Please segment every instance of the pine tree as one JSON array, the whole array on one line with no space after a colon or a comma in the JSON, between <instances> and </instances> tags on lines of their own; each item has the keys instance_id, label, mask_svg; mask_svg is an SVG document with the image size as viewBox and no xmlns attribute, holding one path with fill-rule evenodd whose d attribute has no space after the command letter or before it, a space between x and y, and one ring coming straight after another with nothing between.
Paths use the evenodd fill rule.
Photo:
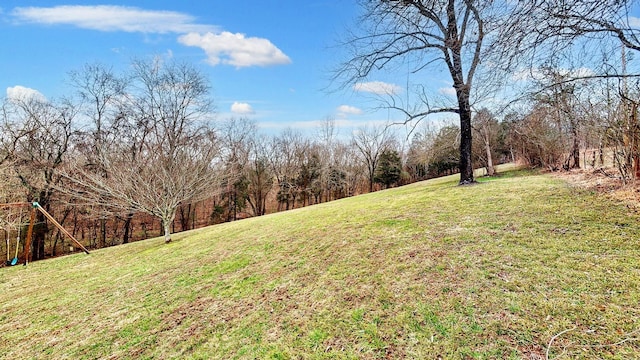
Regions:
<instances>
[{"instance_id":1,"label":"pine tree","mask_svg":"<svg viewBox=\"0 0 640 360\"><path fill-rule=\"evenodd\" d=\"M387 188L398 183L401 177L402 169L402 161L397 151L385 149L381 154L378 165L375 172L374 182L382 184Z\"/></svg>"}]
</instances>

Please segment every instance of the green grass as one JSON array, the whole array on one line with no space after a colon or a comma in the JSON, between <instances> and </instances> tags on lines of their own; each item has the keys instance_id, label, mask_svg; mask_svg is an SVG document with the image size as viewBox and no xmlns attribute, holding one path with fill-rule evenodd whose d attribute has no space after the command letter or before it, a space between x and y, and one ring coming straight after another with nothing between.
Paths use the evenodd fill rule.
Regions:
<instances>
[{"instance_id":1,"label":"green grass","mask_svg":"<svg viewBox=\"0 0 640 360\"><path fill-rule=\"evenodd\" d=\"M290 359L495 359L545 358L590 358L627 359L640 357L640 229L637 215L626 207L598 195L577 190L557 179L529 172L511 172L496 178L481 178L479 185L458 187L455 176L286 212L174 235L174 242L165 246L161 238L41 262L0 270L0 359L48 358L89 359L93 358Z\"/></svg>"}]
</instances>

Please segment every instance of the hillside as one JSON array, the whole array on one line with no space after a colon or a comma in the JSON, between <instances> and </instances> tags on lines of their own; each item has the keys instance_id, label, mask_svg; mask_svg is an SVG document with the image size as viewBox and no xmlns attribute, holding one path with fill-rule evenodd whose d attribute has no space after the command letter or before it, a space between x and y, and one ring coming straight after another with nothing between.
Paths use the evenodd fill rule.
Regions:
<instances>
[{"instance_id":1,"label":"hillside","mask_svg":"<svg viewBox=\"0 0 640 360\"><path fill-rule=\"evenodd\" d=\"M455 177L435 180L305 208L177 234L168 246L159 238L101 250L0 270L0 358L106 358L335 359L530 358L598 358L627 359L640 357L640 255L640 227L637 215L621 204L592 192L572 188L558 178L516 171L474 186L458 187Z\"/></svg>"}]
</instances>

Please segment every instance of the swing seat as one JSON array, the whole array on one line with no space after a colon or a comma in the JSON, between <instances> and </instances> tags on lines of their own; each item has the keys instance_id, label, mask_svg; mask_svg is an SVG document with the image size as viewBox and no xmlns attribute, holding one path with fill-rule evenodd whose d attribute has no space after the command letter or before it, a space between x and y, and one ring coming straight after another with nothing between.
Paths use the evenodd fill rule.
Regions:
<instances>
[{"instance_id":1,"label":"swing seat","mask_svg":"<svg viewBox=\"0 0 640 360\"><path fill-rule=\"evenodd\" d=\"M17 265L18 261L18 259L17 258L13 258L10 262L7 262L9 266L13 266Z\"/></svg>"}]
</instances>

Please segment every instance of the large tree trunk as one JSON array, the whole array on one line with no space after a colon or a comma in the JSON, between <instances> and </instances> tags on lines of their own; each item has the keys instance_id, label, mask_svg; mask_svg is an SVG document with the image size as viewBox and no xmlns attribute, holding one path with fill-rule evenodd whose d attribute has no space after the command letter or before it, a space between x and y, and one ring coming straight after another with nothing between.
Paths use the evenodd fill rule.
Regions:
<instances>
[{"instance_id":1,"label":"large tree trunk","mask_svg":"<svg viewBox=\"0 0 640 360\"><path fill-rule=\"evenodd\" d=\"M162 217L161 222L164 235L165 243L169 243L172 241L171 236L171 227L175 219L177 211L177 207L171 211L168 211L168 214L166 214L162 215Z\"/></svg>"},{"instance_id":2,"label":"large tree trunk","mask_svg":"<svg viewBox=\"0 0 640 360\"><path fill-rule=\"evenodd\" d=\"M163 222L164 234L165 243L169 243L172 241L171 238L171 230L170 232L171 221L167 220L164 220Z\"/></svg>"},{"instance_id":3,"label":"large tree trunk","mask_svg":"<svg viewBox=\"0 0 640 360\"><path fill-rule=\"evenodd\" d=\"M460 128L461 133L460 144L460 158L459 162L460 172L460 185L470 184L475 182L474 178L472 162L472 138L471 115L471 109L469 101L469 93L467 88L463 86L456 88L459 106Z\"/></svg>"}]
</instances>

